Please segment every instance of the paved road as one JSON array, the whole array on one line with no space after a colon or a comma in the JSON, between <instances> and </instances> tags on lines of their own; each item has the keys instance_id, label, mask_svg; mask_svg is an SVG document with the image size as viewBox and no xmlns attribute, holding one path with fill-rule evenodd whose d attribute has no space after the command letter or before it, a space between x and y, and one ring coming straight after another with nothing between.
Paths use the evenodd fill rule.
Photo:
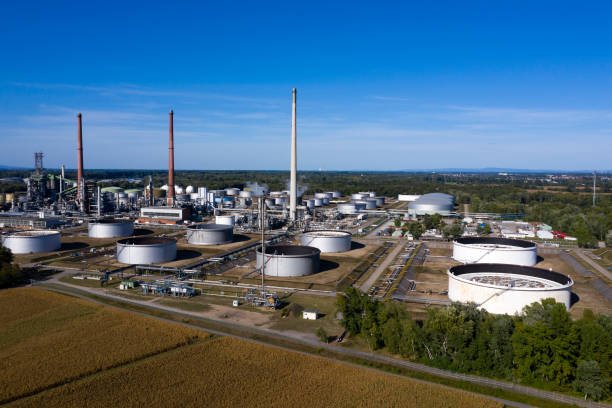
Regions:
<instances>
[{"instance_id":1,"label":"paved road","mask_svg":"<svg viewBox=\"0 0 612 408\"><path fill-rule=\"evenodd\" d=\"M278 339L317 348L323 348L334 354L357 358L372 362L376 362L442 377L505 390L558 402L576 405L582 407L592 407L611 408L610 405L596 403L558 393L541 390L512 383L471 375L456 373L412 362L381 355L344 348L335 344L327 344L312 340L293 334L228 322L221 320L199 317L196 312L192 312L175 309L164 305L153 304L150 302L124 298L119 296L109 294L102 290L71 285L51 279L54 284L66 287L69 292L76 295L89 293L130 304L134 304L152 309L157 309L192 318L196 318L201 321L213 323L217 327L225 327L232 332L226 332L221 329L216 330L203 328L198 326L192 326L210 333L241 338L251 341L255 341L250 337L256 335L261 337ZM525 406L510 401L500 400L510 406L520 407ZM247 334L239 335L235 334L236 330ZM260 343L273 346L265 342ZM292 350L289 346L284 348Z\"/></svg>"},{"instance_id":2,"label":"paved road","mask_svg":"<svg viewBox=\"0 0 612 408\"><path fill-rule=\"evenodd\" d=\"M570 266L579 274L583 277L590 278L590 282L591 286L597 290L607 301L612 303L612 289L609 285L596 275L592 272L588 270L573 257L569 254L563 251L559 253L560 258L562 259Z\"/></svg>"},{"instance_id":3,"label":"paved road","mask_svg":"<svg viewBox=\"0 0 612 408\"><path fill-rule=\"evenodd\" d=\"M572 253L578 256L592 267L598 272L604 276L609 280L612 281L612 273L611 273L593 260L592 259L585 255L583 251L579 249L575 249L577 250L572 251Z\"/></svg>"},{"instance_id":4,"label":"paved road","mask_svg":"<svg viewBox=\"0 0 612 408\"><path fill-rule=\"evenodd\" d=\"M399 253L406 246L406 241L402 241L400 240L393 249L370 276L361 286L360 288L365 294L373 286L380 276L386 269L395 259Z\"/></svg>"}]
</instances>

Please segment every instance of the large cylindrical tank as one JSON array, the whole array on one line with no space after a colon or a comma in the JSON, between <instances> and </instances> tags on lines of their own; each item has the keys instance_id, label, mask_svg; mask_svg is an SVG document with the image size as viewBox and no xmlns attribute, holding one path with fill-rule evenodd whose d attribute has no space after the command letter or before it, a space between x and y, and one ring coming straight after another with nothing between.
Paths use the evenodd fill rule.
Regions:
<instances>
[{"instance_id":1,"label":"large cylindrical tank","mask_svg":"<svg viewBox=\"0 0 612 408\"><path fill-rule=\"evenodd\" d=\"M332 198L332 194L330 193L325 192L323 193L316 193L314 194L314 198L324 199L327 198Z\"/></svg>"},{"instance_id":2,"label":"large cylindrical tank","mask_svg":"<svg viewBox=\"0 0 612 408\"><path fill-rule=\"evenodd\" d=\"M358 212L362 211L366 209L366 203L362 201L360 202L355 202L354 204L357 211Z\"/></svg>"},{"instance_id":3,"label":"large cylindrical tank","mask_svg":"<svg viewBox=\"0 0 612 408\"><path fill-rule=\"evenodd\" d=\"M350 215L358 213L355 203L340 203L342 204L338 204L337 209L340 214L346 215Z\"/></svg>"},{"instance_id":4,"label":"large cylindrical tank","mask_svg":"<svg viewBox=\"0 0 612 408\"><path fill-rule=\"evenodd\" d=\"M323 200L319 198L316 198L312 201L314 201L314 205L315 207L319 207L323 205Z\"/></svg>"},{"instance_id":5,"label":"large cylindrical tank","mask_svg":"<svg viewBox=\"0 0 612 408\"><path fill-rule=\"evenodd\" d=\"M265 276L288 277L304 276L319 272L320 260L320 250L316 248L307 246L275 245L265 247ZM261 247L258 247L256 256L257 258L256 264L257 268L261 268L263 259Z\"/></svg>"},{"instance_id":6,"label":"large cylindrical tank","mask_svg":"<svg viewBox=\"0 0 612 408\"><path fill-rule=\"evenodd\" d=\"M369 196L369 194L367 193L354 193L351 195L351 199L354 200L362 200Z\"/></svg>"},{"instance_id":7,"label":"large cylindrical tank","mask_svg":"<svg viewBox=\"0 0 612 408\"><path fill-rule=\"evenodd\" d=\"M448 296L451 301L466 303L475 303L478 307L486 310L491 313L513 315L522 313L524 307L534 302L540 302L544 299L553 298L556 302L564 304L567 310L571 305L571 289L573 285L572 279L568 276L549 270L525 266L501 264L470 264L456 266L449 269L448 274Z\"/></svg>"},{"instance_id":8,"label":"large cylindrical tank","mask_svg":"<svg viewBox=\"0 0 612 408\"><path fill-rule=\"evenodd\" d=\"M234 226L235 224L235 217L232 215L217 215L215 218L215 224L224 225Z\"/></svg>"},{"instance_id":9,"label":"large cylindrical tank","mask_svg":"<svg viewBox=\"0 0 612 408\"><path fill-rule=\"evenodd\" d=\"M233 228L231 225L215 224L198 224L200 225L189 226L187 232L187 239L190 244L199 245L218 245L230 243L233 241Z\"/></svg>"},{"instance_id":10,"label":"large cylindrical tank","mask_svg":"<svg viewBox=\"0 0 612 408\"><path fill-rule=\"evenodd\" d=\"M170 238L152 237L136 237L134 238L128 238L117 241L117 260L122 263L129 264L149 264L170 262L176 259L177 251L176 241Z\"/></svg>"},{"instance_id":11,"label":"large cylindrical tank","mask_svg":"<svg viewBox=\"0 0 612 408\"><path fill-rule=\"evenodd\" d=\"M486 263L509 264L527 266L534 266L537 262L537 248L534 242L522 240L491 237L464 237L456 239L453 243L453 259L465 263Z\"/></svg>"},{"instance_id":12,"label":"large cylindrical tank","mask_svg":"<svg viewBox=\"0 0 612 408\"><path fill-rule=\"evenodd\" d=\"M351 250L351 240L352 236L349 232L329 230L320 230L318 231L310 231L303 234L300 238L301 245L314 247L319 249L323 253L328 253L345 252Z\"/></svg>"},{"instance_id":13,"label":"large cylindrical tank","mask_svg":"<svg viewBox=\"0 0 612 408\"><path fill-rule=\"evenodd\" d=\"M253 195L251 191L240 191L239 193L239 197L246 198L252 198Z\"/></svg>"},{"instance_id":14,"label":"large cylindrical tank","mask_svg":"<svg viewBox=\"0 0 612 408\"><path fill-rule=\"evenodd\" d=\"M382 207L384 205L385 201L385 197L381 196L377 197L375 197L377 207Z\"/></svg>"},{"instance_id":15,"label":"large cylindrical tank","mask_svg":"<svg viewBox=\"0 0 612 408\"><path fill-rule=\"evenodd\" d=\"M330 193L332 198L338 198L342 197L342 196L341 192L337 191L332 191L327 193Z\"/></svg>"},{"instance_id":16,"label":"large cylindrical tank","mask_svg":"<svg viewBox=\"0 0 612 408\"><path fill-rule=\"evenodd\" d=\"M239 194L240 190L241 189L235 188L226 188L225 191L228 196L235 196Z\"/></svg>"},{"instance_id":17,"label":"large cylindrical tank","mask_svg":"<svg viewBox=\"0 0 612 408\"><path fill-rule=\"evenodd\" d=\"M362 201L366 204L366 209L371 210L373 210L377 208L377 200L375 199L369 198Z\"/></svg>"},{"instance_id":18,"label":"large cylindrical tank","mask_svg":"<svg viewBox=\"0 0 612 408\"><path fill-rule=\"evenodd\" d=\"M134 223L130 220L106 219L102 219L94 221L90 221L88 225L88 236L92 238L104 238L127 237L133 235L134 231Z\"/></svg>"},{"instance_id":19,"label":"large cylindrical tank","mask_svg":"<svg viewBox=\"0 0 612 408\"><path fill-rule=\"evenodd\" d=\"M30 231L22 231L9 234L2 236L2 245L7 248L10 249L13 254L22 254L48 252L54 251L60 249L61 245L61 237L59 232L47 230L34 230Z\"/></svg>"}]
</instances>

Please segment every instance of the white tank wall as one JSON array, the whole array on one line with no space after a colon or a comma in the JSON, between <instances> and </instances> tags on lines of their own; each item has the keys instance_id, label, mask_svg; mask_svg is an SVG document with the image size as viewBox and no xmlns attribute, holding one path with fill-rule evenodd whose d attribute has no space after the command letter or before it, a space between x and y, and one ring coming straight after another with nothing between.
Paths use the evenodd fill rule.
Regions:
<instances>
[{"instance_id":1,"label":"white tank wall","mask_svg":"<svg viewBox=\"0 0 612 408\"><path fill-rule=\"evenodd\" d=\"M486 310L491 313L512 315L521 314L524 307L534 302L539 302L544 299L548 298L552 298L559 303L563 303L568 311L571 304L571 287L550 288L542 289L518 288L506 289L508 288L490 287L474 282L464 280L448 272L449 279L448 290L448 296L451 301L466 303L471 302L475 303L481 308Z\"/></svg>"},{"instance_id":2,"label":"white tank wall","mask_svg":"<svg viewBox=\"0 0 612 408\"><path fill-rule=\"evenodd\" d=\"M320 264L320 252L308 255L293 255L285 256L269 254L265 254L265 276L284 277L294 277L310 275L318 272ZM261 269L262 259L262 255L260 249L256 253L256 267Z\"/></svg>"},{"instance_id":3,"label":"white tank wall","mask_svg":"<svg viewBox=\"0 0 612 408\"><path fill-rule=\"evenodd\" d=\"M476 244L462 244L454 241L453 246L453 259L463 263L487 263L510 264L525 266L534 266L537 262L537 249L535 245L531 248L513 247L503 246L505 247L488 247Z\"/></svg>"},{"instance_id":4,"label":"white tank wall","mask_svg":"<svg viewBox=\"0 0 612 408\"><path fill-rule=\"evenodd\" d=\"M126 222L108 223L89 223L88 228L88 236L92 238L104 238L127 237L133 235L134 231L134 225L132 221L124 221Z\"/></svg>"},{"instance_id":5,"label":"white tank wall","mask_svg":"<svg viewBox=\"0 0 612 408\"><path fill-rule=\"evenodd\" d=\"M355 214L358 212L356 207L354 203L346 204L348 203L344 203L342 204L338 204L337 209L340 214L347 215Z\"/></svg>"},{"instance_id":6,"label":"white tank wall","mask_svg":"<svg viewBox=\"0 0 612 408\"><path fill-rule=\"evenodd\" d=\"M227 244L233 242L233 227L229 225L211 224L206 224L202 226L208 228L189 228L187 231L187 240L190 244L199 245L216 245Z\"/></svg>"},{"instance_id":7,"label":"white tank wall","mask_svg":"<svg viewBox=\"0 0 612 408\"><path fill-rule=\"evenodd\" d=\"M61 245L61 237L59 232L55 231L28 231L28 235L17 234L2 236L2 245L7 248L10 249L13 254L23 254L47 252L51 252L60 249Z\"/></svg>"},{"instance_id":8,"label":"white tank wall","mask_svg":"<svg viewBox=\"0 0 612 408\"><path fill-rule=\"evenodd\" d=\"M309 246L317 248L323 253L330 253L345 252L351 249L351 233L343 233L332 231L328 232L322 231L320 232L310 232L302 234L300 238L300 244L304 246Z\"/></svg>"},{"instance_id":9,"label":"white tank wall","mask_svg":"<svg viewBox=\"0 0 612 408\"><path fill-rule=\"evenodd\" d=\"M142 245L133 245L117 243L117 260L122 263L129 264L148 264L169 262L176 259L177 251L176 241L172 240L169 240L162 243Z\"/></svg>"}]
</instances>

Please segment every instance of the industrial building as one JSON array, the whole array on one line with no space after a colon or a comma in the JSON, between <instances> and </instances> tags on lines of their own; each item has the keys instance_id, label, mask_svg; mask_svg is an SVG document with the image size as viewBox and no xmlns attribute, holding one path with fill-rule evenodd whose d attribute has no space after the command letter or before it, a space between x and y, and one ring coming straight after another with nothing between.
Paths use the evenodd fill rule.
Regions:
<instances>
[{"instance_id":1,"label":"industrial building","mask_svg":"<svg viewBox=\"0 0 612 408\"><path fill-rule=\"evenodd\" d=\"M100 220L90 221L88 225L88 236L92 238L110 238L127 237L133 235L134 231L134 224L132 220L109 219L98 219Z\"/></svg>"},{"instance_id":2,"label":"industrial building","mask_svg":"<svg viewBox=\"0 0 612 408\"><path fill-rule=\"evenodd\" d=\"M224 224L200 224L198 225L189 226L187 232L187 240L190 244L199 245L218 245L231 243L233 240L233 226Z\"/></svg>"},{"instance_id":3,"label":"industrial building","mask_svg":"<svg viewBox=\"0 0 612 408\"><path fill-rule=\"evenodd\" d=\"M59 231L41 230L32 230L30 231L22 231L16 232L2 236L2 246L10 249L13 254L24 254L57 251L61 246L61 237Z\"/></svg>"},{"instance_id":4,"label":"industrial building","mask_svg":"<svg viewBox=\"0 0 612 408\"><path fill-rule=\"evenodd\" d=\"M159 207L147 207L141 208L140 213L139 223L148 223L171 224L177 224L189 218L189 209L185 208Z\"/></svg>"},{"instance_id":5,"label":"industrial building","mask_svg":"<svg viewBox=\"0 0 612 408\"><path fill-rule=\"evenodd\" d=\"M464 237L455 240L453 243L453 259L463 263L490 263L509 264L527 266L534 266L537 262L537 248L535 243L529 241L492 237Z\"/></svg>"},{"instance_id":6,"label":"industrial building","mask_svg":"<svg viewBox=\"0 0 612 408\"><path fill-rule=\"evenodd\" d=\"M328 230L320 230L316 231L310 231L301 235L300 240L301 245L306 246L314 247L318 249L323 253L330 253L345 252L351 250L351 240L352 236L349 232Z\"/></svg>"},{"instance_id":7,"label":"industrial building","mask_svg":"<svg viewBox=\"0 0 612 408\"><path fill-rule=\"evenodd\" d=\"M411 215L420 216L428 214L430 215L434 214L449 215L453 212L455 203L452 195L441 193L429 193L421 196L414 201L408 203L408 213Z\"/></svg>"},{"instance_id":8,"label":"industrial building","mask_svg":"<svg viewBox=\"0 0 612 408\"><path fill-rule=\"evenodd\" d=\"M116 256L118 261L125 264L149 264L170 262L176 259L177 251L176 241L170 238L152 237L137 237L124 239L117 241L117 252Z\"/></svg>"},{"instance_id":9,"label":"industrial building","mask_svg":"<svg viewBox=\"0 0 612 408\"><path fill-rule=\"evenodd\" d=\"M309 275L319 272L321 250L308 246L273 245L265 247L265 259L264 272L265 276L284 277L293 277ZM258 246L256 257L256 267L261 271L263 263L262 248Z\"/></svg>"},{"instance_id":10,"label":"industrial building","mask_svg":"<svg viewBox=\"0 0 612 408\"><path fill-rule=\"evenodd\" d=\"M547 298L553 298L556 302L561 303L569 310L571 303L571 289L574 283L570 277L554 271L525 266L497 264L471 264L452 267L448 271L448 296L451 301L466 303L475 303L478 307L486 310L491 313L512 315L521 314L524 307L534 302L539 302Z\"/></svg>"}]
</instances>

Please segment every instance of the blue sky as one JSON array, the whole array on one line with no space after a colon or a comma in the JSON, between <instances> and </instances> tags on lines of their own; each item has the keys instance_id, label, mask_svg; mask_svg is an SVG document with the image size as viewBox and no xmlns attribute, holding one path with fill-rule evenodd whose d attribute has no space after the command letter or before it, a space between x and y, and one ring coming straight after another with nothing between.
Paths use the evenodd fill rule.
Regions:
<instances>
[{"instance_id":1,"label":"blue sky","mask_svg":"<svg viewBox=\"0 0 612 408\"><path fill-rule=\"evenodd\" d=\"M606 2L521 1L503 2L323 2L134 2L94 1L83 2L35 1L27 2L1 2L0 19L0 165L32 166L34 151L45 152L45 167L76 164L76 113L81 111L84 119L85 166L92 168L165 168L167 159L167 112L175 110L175 148L177 169L285 169L289 168L291 88L298 87L298 163L300 169L381 170L502 167L541 169L612 169L612 7Z\"/></svg>"}]
</instances>

